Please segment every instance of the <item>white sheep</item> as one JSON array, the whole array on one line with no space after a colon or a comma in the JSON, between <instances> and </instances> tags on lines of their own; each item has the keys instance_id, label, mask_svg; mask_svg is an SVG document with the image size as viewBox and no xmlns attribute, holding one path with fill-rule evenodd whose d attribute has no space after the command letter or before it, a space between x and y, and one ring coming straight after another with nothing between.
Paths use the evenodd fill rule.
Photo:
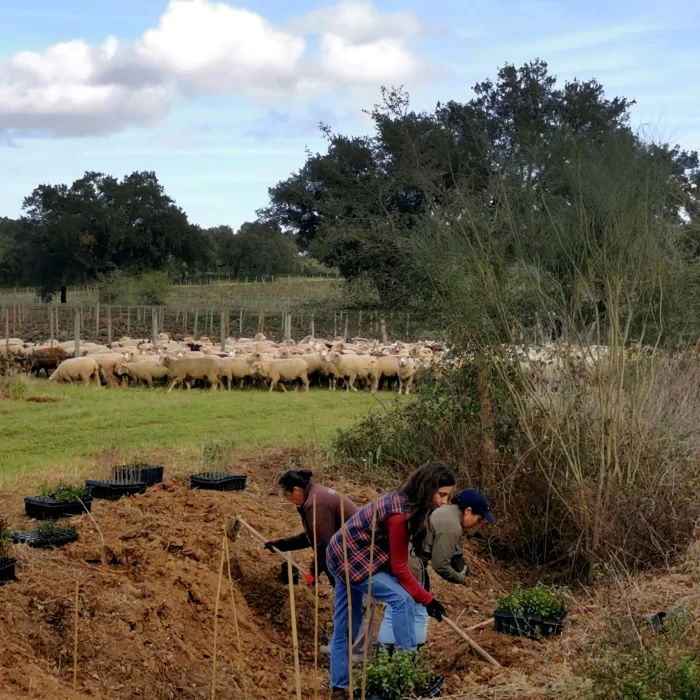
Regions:
<instances>
[{"instance_id":1,"label":"white sheep","mask_svg":"<svg viewBox=\"0 0 700 700\"><path fill-rule=\"evenodd\" d=\"M219 384L219 376L221 368L219 358L210 356L206 357L184 357L180 359L164 354L158 358L157 363L168 368L171 372L172 382L168 390L168 394L177 386L186 381L193 380L207 380L211 385L211 391L217 391Z\"/></svg>"},{"instance_id":2,"label":"white sheep","mask_svg":"<svg viewBox=\"0 0 700 700\"><path fill-rule=\"evenodd\" d=\"M286 390L283 384L279 383L287 381L291 382L301 379L307 392L309 392L308 365L303 359L297 358L291 359L276 359L269 361L257 361L252 364L252 372L270 380L270 384L269 393L272 393L279 384L284 392Z\"/></svg>"},{"instance_id":3,"label":"white sheep","mask_svg":"<svg viewBox=\"0 0 700 700\"><path fill-rule=\"evenodd\" d=\"M49 381L54 382L65 382L72 384L74 380L81 380L84 385L88 386L91 379L94 379L96 384L100 386L99 368L98 364L93 358L87 357L71 358L64 360L50 376Z\"/></svg>"}]
</instances>

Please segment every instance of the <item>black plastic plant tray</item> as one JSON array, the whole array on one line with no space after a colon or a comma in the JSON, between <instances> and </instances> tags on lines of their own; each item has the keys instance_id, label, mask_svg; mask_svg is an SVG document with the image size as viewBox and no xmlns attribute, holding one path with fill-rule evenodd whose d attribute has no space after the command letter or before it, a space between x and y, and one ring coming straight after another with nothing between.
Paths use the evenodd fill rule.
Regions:
<instances>
[{"instance_id":1,"label":"black plastic plant tray","mask_svg":"<svg viewBox=\"0 0 700 700\"><path fill-rule=\"evenodd\" d=\"M537 615L523 615L506 611L497 610L493 613L494 619L494 628L496 632L533 639L561 634L563 630L563 623L567 613L557 618L547 618Z\"/></svg>"},{"instance_id":2,"label":"black plastic plant tray","mask_svg":"<svg viewBox=\"0 0 700 700\"><path fill-rule=\"evenodd\" d=\"M437 698L442 696L443 688L444 690L445 681L444 677L436 676L430 687L424 691L420 692L416 697L421 698ZM388 696L374 695L367 695L365 700L391 700Z\"/></svg>"},{"instance_id":3,"label":"black plastic plant tray","mask_svg":"<svg viewBox=\"0 0 700 700\"><path fill-rule=\"evenodd\" d=\"M88 480L85 483L90 489L92 497L97 499L112 500L117 500L123 497L145 492L148 488L148 484L144 482L130 483L118 483L106 481Z\"/></svg>"},{"instance_id":4,"label":"black plastic plant tray","mask_svg":"<svg viewBox=\"0 0 700 700\"><path fill-rule=\"evenodd\" d=\"M66 530L62 530L61 534L51 537L46 538L41 536L37 531L20 531L12 533L13 542L17 544L26 544L33 548L46 547L60 547L78 540L79 536L77 532Z\"/></svg>"},{"instance_id":5,"label":"black plastic plant tray","mask_svg":"<svg viewBox=\"0 0 700 700\"><path fill-rule=\"evenodd\" d=\"M40 497L27 497L24 499L25 505L25 512L28 517L39 520L52 520L79 515L91 510L92 498L88 497L82 501L59 502L52 499L47 500Z\"/></svg>"},{"instance_id":6,"label":"black plastic plant tray","mask_svg":"<svg viewBox=\"0 0 700 700\"><path fill-rule=\"evenodd\" d=\"M17 560L10 558L0 558L0 585L3 585L7 581L15 579L15 569Z\"/></svg>"},{"instance_id":7,"label":"black plastic plant tray","mask_svg":"<svg viewBox=\"0 0 700 700\"><path fill-rule=\"evenodd\" d=\"M190 476L190 489L204 489L222 491L236 491L245 490L247 478L247 475L236 475L228 473L219 473L214 472L210 473L201 473Z\"/></svg>"},{"instance_id":8,"label":"black plastic plant tray","mask_svg":"<svg viewBox=\"0 0 700 700\"><path fill-rule=\"evenodd\" d=\"M141 466L133 466L125 465L114 468L112 474L112 481L120 483L129 482L141 482L146 483L149 487L163 482L164 466L143 465Z\"/></svg>"}]
</instances>

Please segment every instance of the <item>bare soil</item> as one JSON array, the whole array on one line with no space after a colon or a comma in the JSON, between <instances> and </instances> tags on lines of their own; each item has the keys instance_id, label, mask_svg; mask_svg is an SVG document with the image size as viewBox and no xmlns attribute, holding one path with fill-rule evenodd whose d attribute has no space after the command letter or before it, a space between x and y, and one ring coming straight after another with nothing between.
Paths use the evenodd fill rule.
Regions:
<instances>
[{"instance_id":1,"label":"bare soil","mask_svg":"<svg viewBox=\"0 0 700 700\"><path fill-rule=\"evenodd\" d=\"M93 514L105 541L87 515L71 520L80 533L80 541L56 551L14 547L14 555L19 559L18 580L0 588L0 697L63 700L88 697L109 699L198 700L212 697L215 612L221 560L223 528L229 517L241 516L269 538L300 531L296 510L281 499L273 477L304 455L290 452L253 457L238 465L250 475L245 492L189 491L184 467L166 465L166 480L144 494L117 502L94 501ZM216 698L235 700L294 698L294 673L288 588L279 582L280 561L243 530L231 548L236 607L244 658L238 658L231 591L226 576L222 580L217 631ZM547 698L552 685L573 676L570 660L580 638L601 615L592 603L592 608L574 608L564 636L541 643L500 635L487 628L469 634L505 666L500 672L483 663L449 628L432 621L428 644L436 672L446 676L449 692L465 697ZM513 583L517 574L498 567L481 553L474 560L469 586L451 586L433 578L434 591L464 629L490 617L498 596ZM304 582L295 587L304 698L313 698L316 679L313 666L314 592ZM21 495L34 495L36 482L0 495L0 510L14 529L30 529L31 524L24 515ZM332 627L333 594L324 578L320 588L320 642L326 643ZM75 580L79 583L77 692L72 691L75 599ZM361 504L370 500L374 492L325 476ZM328 697L328 663L320 658L320 698ZM312 558L311 551L297 553L296 560L306 567Z\"/></svg>"}]
</instances>

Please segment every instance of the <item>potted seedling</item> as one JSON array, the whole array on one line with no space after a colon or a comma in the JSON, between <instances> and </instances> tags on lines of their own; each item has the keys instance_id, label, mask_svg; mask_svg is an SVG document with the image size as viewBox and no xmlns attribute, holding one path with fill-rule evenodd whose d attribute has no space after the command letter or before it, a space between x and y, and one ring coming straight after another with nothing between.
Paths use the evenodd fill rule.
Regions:
<instances>
[{"instance_id":1,"label":"potted seedling","mask_svg":"<svg viewBox=\"0 0 700 700\"><path fill-rule=\"evenodd\" d=\"M229 491L244 490L246 486L247 475L237 475L225 470L231 445L218 442L210 442L203 446L202 455L205 471L190 476L190 489L204 489L222 491Z\"/></svg>"},{"instance_id":2,"label":"potted seedling","mask_svg":"<svg viewBox=\"0 0 700 700\"><path fill-rule=\"evenodd\" d=\"M3 585L6 581L15 579L15 569L17 561L16 559L9 557L12 541L9 529L5 520L0 518L0 585Z\"/></svg>"},{"instance_id":3,"label":"potted seedling","mask_svg":"<svg viewBox=\"0 0 700 700\"><path fill-rule=\"evenodd\" d=\"M430 670L427 660L420 652L403 650L390 655L387 646L381 648L376 657L368 662L366 673L366 700L402 700L406 698L435 698L441 696L444 686L444 678L437 676ZM361 693L362 677L362 665L359 664L354 674L357 697Z\"/></svg>"},{"instance_id":4,"label":"potted seedling","mask_svg":"<svg viewBox=\"0 0 700 700\"><path fill-rule=\"evenodd\" d=\"M49 521L43 521L38 524L36 531L20 531L12 533L12 538L15 543L21 543L29 545L31 547L60 547L77 540L79 536L76 530L71 526L58 526L55 522Z\"/></svg>"},{"instance_id":5,"label":"potted seedling","mask_svg":"<svg viewBox=\"0 0 700 700\"><path fill-rule=\"evenodd\" d=\"M498 600L499 608L494 613L494 627L497 632L534 639L562 633L563 629L563 622L568 613L566 602L566 589L554 586L548 586L539 582L536 586L528 588L518 585L514 591Z\"/></svg>"},{"instance_id":6,"label":"potted seedling","mask_svg":"<svg viewBox=\"0 0 700 700\"><path fill-rule=\"evenodd\" d=\"M146 483L149 487L162 482L164 473L164 467L159 465L152 465L146 462L138 461L133 461L121 466L115 467L112 472L112 481L118 483L124 483L128 482L135 483Z\"/></svg>"},{"instance_id":7,"label":"potted seedling","mask_svg":"<svg viewBox=\"0 0 700 700\"><path fill-rule=\"evenodd\" d=\"M51 520L78 515L90 510L92 501L89 489L85 486L76 486L63 482L59 482L53 486L44 486L38 496L25 498L25 512L28 517L40 520Z\"/></svg>"}]
</instances>

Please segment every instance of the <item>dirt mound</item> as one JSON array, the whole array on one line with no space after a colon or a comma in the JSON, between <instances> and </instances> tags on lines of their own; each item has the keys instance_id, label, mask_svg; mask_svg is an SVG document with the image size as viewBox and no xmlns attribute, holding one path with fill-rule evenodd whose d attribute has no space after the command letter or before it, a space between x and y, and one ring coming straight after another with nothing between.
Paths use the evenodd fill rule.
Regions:
<instances>
[{"instance_id":1,"label":"dirt mound","mask_svg":"<svg viewBox=\"0 0 700 700\"><path fill-rule=\"evenodd\" d=\"M240 462L237 468L250 474L245 492L189 491L184 468L165 460L166 481L143 494L117 502L94 501L93 514L100 531L87 515L72 520L80 534L79 542L55 551L15 547L19 580L0 588L0 697L69 700L87 696L108 699L191 700L211 697L214 642L214 620L224 525L230 517L239 516L270 538L299 532L298 514L281 499L274 478L285 467L306 462L308 455L288 452ZM293 698L294 676L288 588L279 582L280 559L262 550L261 545L243 530L231 548L236 607L244 656L238 659L231 592L226 575L222 583L217 629L217 697L234 700ZM568 660L576 646L576 629L590 626L601 610L573 609L565 636L542 643L497 634L487 627L469 634L505 666L499 671L484 664L447 626L431 621L429 649L436 672L446 676L449 690L473 697L546 698L550 685L573 675ZM433 590L463 629L490 617L498 596L511 586L518 574L487 563L483 551L479 557L467 556L473 567L467 586L448 585L432 575ZM315 681L313 666L314 591L303 583L295 587L304 698L312 698ZM0 507L14 529L31 529L24 514L21 495L30 495L36 484L22 484L21 492L0 494ZM320 642L326 643L332 627L333 594L324 579L320 588ZM72 692L76 579L79 583L78 692ZM342 483L321 472L318 477L342 489L362 504L371 499L373 491ZM321 658L321 697L327 697L328 662ZM311 560L311 551L297 553L296 560L305 567ZM466 546L481 547L477 540Z\"/></svg>"}]
</instances>

